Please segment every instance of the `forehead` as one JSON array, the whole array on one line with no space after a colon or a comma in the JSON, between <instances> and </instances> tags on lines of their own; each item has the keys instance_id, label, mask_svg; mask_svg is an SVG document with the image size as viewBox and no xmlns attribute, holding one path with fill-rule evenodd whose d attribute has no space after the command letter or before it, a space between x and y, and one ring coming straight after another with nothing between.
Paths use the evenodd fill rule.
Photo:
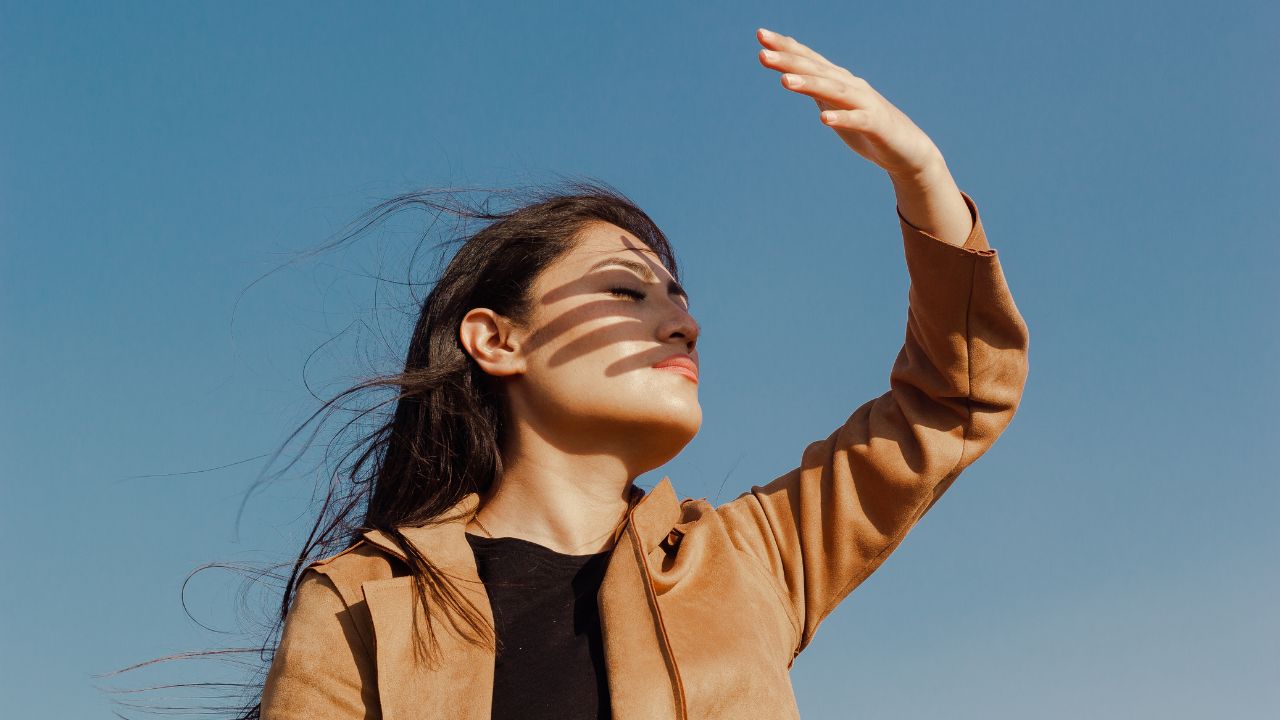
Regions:
<instances>
[{"instance_id":1,"label":"forehead","mask_svg":"<svg viewBox=\"0 0 1280 720\"><path fill-rule=\"evenodd\" d=\"M563 257L562 268L566 273L583 274L593 271L598 265L608 263L610 267L629 267L649 279L671 279L671 275L655 252L633 234L620 227L604 221L594 221L584 226L579 233L575 247Z\"/></svg>"}]
</instances>

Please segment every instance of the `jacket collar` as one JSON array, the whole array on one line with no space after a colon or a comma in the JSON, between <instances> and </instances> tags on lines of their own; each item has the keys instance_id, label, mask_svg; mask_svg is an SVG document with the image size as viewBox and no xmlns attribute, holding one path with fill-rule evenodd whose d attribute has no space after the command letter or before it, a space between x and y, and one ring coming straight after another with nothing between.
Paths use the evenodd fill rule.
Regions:
<instances>
[{"instance_id":1,"label":"jacket collar","mask_svg":"<svg viewBox=\"0 0 1280 720\"><path fill-rule=\"evenodd\" d=\"M682 505L666 475L649 493L631 485L631 507L615 534L615 541L598 597L613 716L621 720L632 718L685 720L687 711L683 685L676 664L647 557L662 544L668 550L678 539ZM411 576L363 581L361 588L373 627L377 684L383 720L489 720L491 712L495 654L463 640L448 624L424 619L421 610L410 614L414 590ZM434 524L398 528L415 548L455 580L455 587L493 623L492 609L464 529L478 506L479 495L469 492ZM437 632L441 665L418 662L413 640L422 621L427 620ZM365 532L364 539L401 560L405 555L391 539L377 530Z\"/></svg>"},{"instance_id":2,"label":"jacket collar","mask_svg":"<svg viewBox=\"0 0 1280 720\"><path fill-rule=\"evenodd\" d=\"M421 526L404 526L399 529L418 551L431 559L434 564L446 566L474 566L473 552L465 537L465 528L476 511L479 503L479 494L471 491L442 515L438 522ZM641 539L646 553L652 550L666 539L673 526L679 522L681 505L668 476L664 476L649 493L634 484L630 487L632 508L629 512L630 522ZM363 537L376 546L402 560L406 559L398 545L382 531L371 530L363 533ZM625 532L628 523L624 521L614 532L614 542Z\"/></svg>"}]
</instances>

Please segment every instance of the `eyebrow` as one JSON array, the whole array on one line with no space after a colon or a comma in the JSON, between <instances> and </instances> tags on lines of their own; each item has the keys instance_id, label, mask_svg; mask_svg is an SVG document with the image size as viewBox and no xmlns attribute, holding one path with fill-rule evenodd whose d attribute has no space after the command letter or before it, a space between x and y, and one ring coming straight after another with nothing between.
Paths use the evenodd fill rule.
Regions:
<instances>
[{"instance_id":1,"label":"eyebrow","mask_svg":"<svg viewBox=\"0 0 1280 720\"><path fill-rule=\"evenodd\" d=\"M659 282L659 280L648 265L632 259L616 257L611 257L601 261L589 268L589 272L610 265L617 265L632 270L640 275L649 282ZM680 284L671 279L667 286L668 293L684 298L687 307L690 303L689 296Z\"/></svg>"}]
</instances>

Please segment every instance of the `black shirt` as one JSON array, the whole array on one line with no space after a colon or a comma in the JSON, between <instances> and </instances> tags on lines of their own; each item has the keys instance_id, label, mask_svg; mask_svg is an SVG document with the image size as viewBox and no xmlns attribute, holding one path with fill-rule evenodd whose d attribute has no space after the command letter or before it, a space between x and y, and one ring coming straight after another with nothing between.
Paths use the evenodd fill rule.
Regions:
<instances>
[{"instance_id":1,"label":"black shirt","mask_svg":"<svg viewBox=\"0 0 1280 720\"><path fill-rule=\"evenodd\" d=\"M492 607L498 644L495 666L492 720L605 720L611 715L597 595L611 551L588 555L565 555L525 539L510 537L490 538L466 533Z\"/></svg>"}]
</instances>

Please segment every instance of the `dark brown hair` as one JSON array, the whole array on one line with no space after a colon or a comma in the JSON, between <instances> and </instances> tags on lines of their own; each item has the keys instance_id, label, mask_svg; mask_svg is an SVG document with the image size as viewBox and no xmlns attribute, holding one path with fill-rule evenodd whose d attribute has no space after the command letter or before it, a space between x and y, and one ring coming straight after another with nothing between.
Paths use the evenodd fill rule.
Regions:
<instances>
[{"instance_id":1,"label":"dark brown hair","mask_svg":"<svg viewBox=\"0 0 1280 720\"><path fill-rule=\"evenodd\" d=\"M527 322L532 304L530 288L541 272L573 247L582 228L593 221L607 221L632 233L654 251L673 277L679 279L676 258L665 236L649 216L623 194L599 180L572 180L528 191L487 191L523 200L513 209L491 212L488 201L477 207L458 200L464 189L429 189L402 194L373 206L348 227L354 228L305 256L335 248L399 212L411 208L454 215L465 229L469 220L487 223L479 230L445 242L460 245L420 305L402 371L365 379L328 400L293 432L267 463L268 467L317 416L326 419L349 398L374 390L390 390L390 396L359 413L340 433L365 416L382 412L382 419L343 454L328 483L311 531L295 558L274 568L292 567L287 576L270 572L259 574L284 579L276 618L261 646L170 655L109 673L114 674L165 660L258 653L255 678L251 683L194 683L201 687L233 685L240 690L238 704L200 709L201 714L230 713L241 720L258 719L263 684L302 571L312 561L351 547L366 530L377 529L394 539L408 558L405 570L414 577L418 602L442 609L472 629L469 641L494 648L493 628L443 573L406 540L399 527L430 524L470 492L484 493L504 468L501 455L507 423L503 390L466 352L459 339L460 320L474 307L487 307L521 325ZM431 662L439 660L435 628L427 627L425 653ZM261 475L245 496L261 483Z\"/></svg>"}]
</instances>

